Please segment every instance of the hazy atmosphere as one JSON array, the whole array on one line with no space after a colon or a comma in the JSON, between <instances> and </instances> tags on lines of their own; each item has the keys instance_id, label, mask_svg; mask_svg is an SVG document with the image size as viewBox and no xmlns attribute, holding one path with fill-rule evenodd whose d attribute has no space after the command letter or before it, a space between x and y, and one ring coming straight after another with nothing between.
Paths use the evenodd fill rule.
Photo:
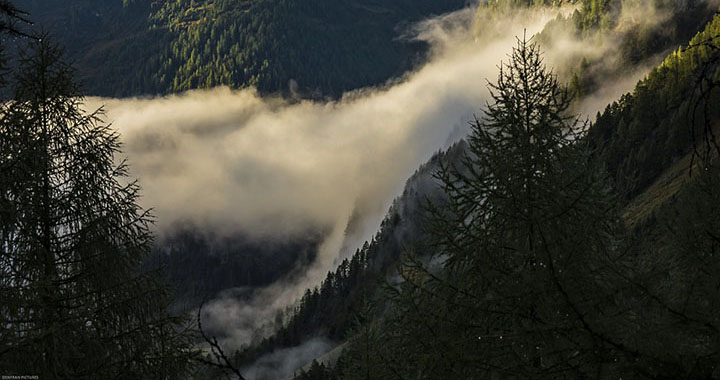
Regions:
<instances>
[{"instance_id":1,"label":"hazy atmosphere","mask_svg":"<svg viewBox=\"0 0 720 380\"><path fill-rule=\"evenodd\" d=\"M547 8L517 13L493 21L493 30L512 24L515 31L489 41L478 41L472 33L477 8L472 7L410 26L402 38L420 39L431 43L432 59L417 71L383 85L346 94L341 100L326 102L262 98L252 89L236 91L225 88L198 90L160 98L119 99L91 98L88 103L89 110L104 104L108 119L121 133L133 176L139 179L144 190L141 204L153 207L160 235L175 222L189 220L204 228L229 234L239 230L257 237L288 239L318 227L329 230L315 264L300 276L259 291L250 301L218 300L207 304L208 322L230 332L228 344L237 346L249 343L253 333L279 311L295 303L307 288L317 286L328 271L374 235L393 198L401 193L406 180L418 166L465 135L474 114L480 114L487 97L486 80L497 76L497 63L508 55L518 36L536 34L559 10ZM354 213L361 228L352 236L343 234ZM556 52L549 61L562 62L563 56Z\"/></svg>"},{"instance_id":2,"label":"hazy atmosphere","mask_svg":"<svg viewBox=\"0 0 720 380\"><path fill-rule=\"evenodd\" d=\"M288 379L294 380L544 378L707 378L718 374L717 268L720 242L718 154L720 23L717 1L581 0L567 3L499 1L476 3L434 0L241 2L213 1L19 1L1 2L5 104L0 122L1 294L0 375L47 378ZM88 351L79 345L98 341L126 348Z\"/></svg>"}]
</instances>

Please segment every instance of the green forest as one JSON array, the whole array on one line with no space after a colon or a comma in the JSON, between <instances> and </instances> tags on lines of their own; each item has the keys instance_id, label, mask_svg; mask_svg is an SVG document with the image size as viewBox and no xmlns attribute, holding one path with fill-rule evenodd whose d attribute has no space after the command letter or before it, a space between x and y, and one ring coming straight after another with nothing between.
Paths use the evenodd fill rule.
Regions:
<instances>
[{"instance_id":1,"label":"green forest","mask_svg":"<svg viewBox=\"0 0 720 380\"><path fill-rule=\"evenodd\" d=\"M401 0L324 0L0 1L2 93L5 97L0 111L0 374L3 378L76 379L255 379L247 374L258 360L322 336L335 347L292 371L296 380L388 379L720 379L720 47L720 12L716 3L651 1L655 13L666 15L653 25L628 16L637 3L625 0L581 0L549 22L538 36L518 36L511 52L498 61L499 75L476 83L489 89L488 104L478 104L467 136L436 153L409 178L374 235L273 321L274 333L238 348L224 345L200 318L208 297L225 289L263 287L311 266L321 248L325 230L296 241L252 240L241 233L224 238L187 223L169 236L155 237L153 210L141 207L142 189L125 160L119 132L104 117L104 109L85 111L85 97L163 95L219 86L256 89L261 96L279 96L289 102L333 100L360 88L391 86L428 60L429 44L401 37L414 22L466 7L465 1ZM563 29L587 44L612 40L617 60L587 53L561 67L548 67L545 52L557 49L554 31ZM604 84L640 65L653 65L649 73L590 119L578 115L579 106ZM476 23L525 9L564 6L558 2L496 1L480 4Z\"/></svg>"},{"instance_id":2,"label":"green forest","mask_svg":"<svg viewBox=\"0 0 720 380\"><path fill-rule=\"evenodd\" d=\"M261 0L257 1L197 0L72 1L72 7L62 0L22 1L32 21L41 23L57 34L82 73L79 78L87 95L122 96L165 94L177 91L223 85L235 88L254 87L263 93L297 94L312 98L338 97L345 91L380 84L418 65L427 49L425 44L395 38L403 26L432 15L455 10L465 5L465 0L400 0L386 1L364 0Z\"/></svg>"}]
</instances>

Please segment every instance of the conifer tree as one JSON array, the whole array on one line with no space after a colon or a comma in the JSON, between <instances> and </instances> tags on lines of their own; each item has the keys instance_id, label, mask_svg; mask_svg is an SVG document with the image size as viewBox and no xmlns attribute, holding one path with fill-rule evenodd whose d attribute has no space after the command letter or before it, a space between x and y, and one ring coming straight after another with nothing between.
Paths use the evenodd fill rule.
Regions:
<instances>
[{"instance_id":1,"label":"conifer tree","mask_svg":"<svg viewBox=\"0 0 720 380\"><path fill-rule=\"evenodd\" d=\"M149 254L152 242L150 214L138 206L139 188L137 182L128 179L128 166L115 160L120 148L119 136L109 125L101 123L102 112L85 113L70 67L61 60L62 52L44 37L32 42L28 53L20 54L20 68L15 79L14 98L3 106L0 122L0 367L5 375L38 375L42 379L170 379L184 377L192 354L189 338L181 319L168 315L169 296L157 273L140 267Z\"/></svg>"},{"instance_id":2,"label":"conifer tree","mask_svg":"<svg viewBox=\"0 0 720 380\"><path fill-rule=\"evenodd\" d=\"M397 374L393 374L384 361L382 346L385 339L376 313L369 300L363 296L355 316L354 326L349 333L350 337L342 356L337 364L336 369L342 379L353 380L373 380L397 378Z\"/></svg>"},{"instance_id":3,"label":"conifer tree","mask_svg":"<svg viewBox=\"0 0 720 380\"><path fill-rule=\"evenodd\" d=\"M435 256L429 263L443 262L439 271L420 259L409 260L401 272L404 282L394 295L395 309L386 330L392 351L386 359L400 367L407 378L452 378L463 379L506 378L582 378L614 371L622 364L607 366L601 363L624 363L632 355L617 335L606 328L612 321L597 310L623 311L614 299L622 283L613 272L621 261L616 236L621 232L610 189L601 169L595 165L583 140L586 124L567 114L570 96L551 71L546 69L537 45L521 39L501 70L496 84L490 84L492 99L483 118L475 120L468 142L468 152L458 165L444 167L437 175L448 197L445 204L431 206L429 222Z\"/></svg>"}]
</instances>

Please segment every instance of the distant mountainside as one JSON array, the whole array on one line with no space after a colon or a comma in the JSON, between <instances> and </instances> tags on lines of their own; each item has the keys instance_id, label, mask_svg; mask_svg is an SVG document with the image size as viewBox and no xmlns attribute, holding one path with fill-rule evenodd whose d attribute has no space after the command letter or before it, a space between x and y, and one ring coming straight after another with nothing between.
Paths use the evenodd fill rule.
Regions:
<instances>
[{"instance_id":1,"label":"distant mountainside","mask_svg":"<svg viewBox=\"0 0 720 380\"><path fill-rule=\"evenodd\" d=\"M702 319L716 320L702 308L714 301L704 300L707 293L694 293L693 283L707 283L714 274L715 262L703 261L708 252L718 253L717 173L703 176L699 167L692 164L706 154L716 157L702 169L711 171L720 149L716 131L720 115L720 93L707 89L716 85L720 66L720 16L716 16L687 46L672 53L628 94L607 107L598 117L588 136L598 158L603 161L615 183L624 220L630 231L630 252L644 268L636 271L648 277L634 279L653 290L642 290L656 295L652 301L629 307L642 321L633 332L621 334L623 341L632 342L636 362L621 369L620 374L643 373L650 378L677 378L682 374L697 378L707 377L717 369L713 360L698 356L690 366L674 355L687 355L683 353L662 354L667 347L656 343L673 334L682 334L696 331L693 324ZM328 277L319 290L307 294L291 322L274 339L265 343L287 342L289 337L305 338L319 333L316 325L301 333L295 330L297 321L304 322L309 309L317 317L355 298L353 306L342 306L356 318L342 317L342 312L335 311L331 320L320 326L333 326L333 321L353 319L346 329L348 340L337 363L314 362L294 377L300 380L352 378L359 368L376 373L412 373L410 369L419 367L417 361L443 357L442 353L423 351L424 356L408 359L413 349L403 345L392 348L393 324L385 318L394 307L391 300L376 294L370 299L375 309L367 308L368 294L352 297L359 290L345 289L346 281L339 270ZM418 216L408 220L397 216L399 204L412 204L406 193L393 207L378 237L394 236L393 230L422 230L425 218ZM374 262L373 252L399 258L398 243L376 238L358 254L370 263ZM429 330L433 339L426 340L431 347L445 339L434 327L400 325L411 332ZM363 273L355 274L349 278L375 273L377 277L388 276L388 269L379 272L369 264ZM701 351L704 345L696 344L676 346L682 352ZM461 154L456 153L436 156L451 166ZM446 321L453 328L476 337L465 327L457 327ZM414 316L422 320L431 311L425 310ZM379 287L358 286L364 292ZM696 301L704 306L687 306ZM615 333L619 322L609 330ZM665 360L659 368L653 363ZM391 278L389 284L403 280ZM681 311L674 307L682 302ZM318 311L318 305L328 305ZM319 334L329 334L321 328ZM708 330L715 328L708 322Z\"/></svg>"},{"instance_id":2,"label":"distant mountainside","mask_svg":"<svg viewBox=\"0 0 720 380\"><path fill-rule=\"evenodd\" d=\"M675 244L666 229L673 224L674 210L684 208L692 194L688 186L693 144L703 140L703 123L720 121L719 108L711 106L720 101L716 92L709 98L701 98L697 85L704 74L708 78L717 77L719 51L704 45L709 41L716 41L720 35L720 17L716 16L686 46L673 52L629 93L623 96L599 114L588 136L598 158L603 162L615 184L625 221L636 235L640 236L637 251L649 252ZM425 254L423 244L426 219L420 206L426 198L442 202L442 192L431 176L441 162L447 165L458 164L467 144L462 142L448 151L437 155L408 181L404 194L398 198L391 208L377 235L350 260L331 273L318 288L309 290L299 304L289 323L274 336L237 357L238 365L246 364L264 353L282 347L296 346L313 336L326 336L336 341L343 341L363 332L358 330L363 324L375 326L388 307L381 284L395 281L404 254L411 252L422 258ZM709 13L687 7L691 11L670 19L664 29L642 33L632 33L622 44L644 44L637 41L652 35L663 35L664 42L646 40L653 46L640 53L631 49L637 61L675 44L685 44L698 25L691 22L691 15L696 15L703 23ZM338 373L315 362L310 371L297 379L335 379ZM591 19L586 12L602 12L601 8L586 6L574 21ZM696 118L693 127L690 117L695 106L697 111L705 114ZM593 28L578 22L579 31ZM591 81L604 80L595 72ZM367 309L367 303L374 304L372 310ZM578 95L584 92L571 87ZM352 353L353 349L346 346L344 350Z\"/></svg>"},{"instance_id":3,"label":"distant mountainside","mask_svg":"<svg viewBox=\"0 0 720 380\"><path fill-rule=\"evenodd\" d=\"M67 54L74 63L85 94L116 97L166 93L222 85L238 88L255 85L261 92L310 97L338 96L349 90L381 84L420 63L426 46L422 43L401 40L400 36L407 25L418 20L462 7L465 0L310 0L259 0L255 1L197 0L152 1L140 0L17 0L16 5L27 12L34 23L30 30L36 33L47 33L66 49ZM147 265L163 265L166 269L180 308L195 308L202 298L212 296L227 288L264 286L313 261L325 232L312 232L293 241L251 240L241 234L219 238L189 225L174 230L157 242L153 258Z\"/></svg>"},{"instance_id":4,"label":"distant mountainside","mask_svg":"<svg viewBox=\"0 0 720 380\"><path fill-rule=\"evenodd\" d=\"M193 310L205 299L212 299L225 289L242 288L249 289L266 286L293 273L301 273L315 260L318 248L327 234L326 232L309 230L303 236L296 236L291 239L255 238L246 236L241 232L225 236L219 236L211 231L189 224L177 225L171 232L156 241L153 254L146 264L149 267L163 267L175 296L175 308L179 310Z\"/></svg>"},{"instance_id":5,"label":"distant mountainside","mask_svg":"<svg viewBox=\"0 0 720 380\"><path fill-rule=\"evenodd\" d=\"M165 30L149 30L148 18L151 11L151 1L96 0L21 0L14 3L17 7L29 13L28 17L34 24L30 31L36 33L47 33L66 50L68 60L72 62L77 70L76 76L86 95L113 96L126 96L158 93L161 89L153 84L154 67L158 67L160 63L157 56L170 41L171 37Z\"/></svg>"},{"instance_id":6,"label":"distant mountainside","mask_svg":"<svg viewBox=\"0 0 720 380\"><path fill-rule=\"evenodd\" d=\"M225 84L234 87L256 86L262 93L283 93L315 98L340 95L343 91L382 83L419 63L425 46L396 39L405 24L462 6L465 1L269 0L247 1L103 1L21 1L39 24L55 31L75 59L89 94L116 96L161 93ZM706 41L719 38L720 19L716 18L690 42L697 47L676 50L633 90L600 113L587 138L612 177L632 233L641 236L638 251L653 253L662 243L675 244L665 229L674 222L673 210L692 198L685 186L693 145L704 122L720 120L717 106L694 125L687 120L695 104L718 104L718 97L700 100L696 91L698 74L718 52L700 46ZM239 367L268 352L298 344L319 334L340 342L353 336L360 322L378 318L389 307L381 292L383 281L395 275L404 253L413 250L423 257L424 220L421 204L428 198L443 201L431 175L441 162L456 163L464 151L464 142L436 156L410 179L405 192L392 206L376 237L343 263L316 288L308 290L284 327L274 336L236 357ZM612 68L589 62L579 63L571 83L572 90L581 97L616 70L685 43L712 11L688 6L652 31L620 24L612 17L617 14L620 1L586 0L573 17L560 22L575 22L579 34L630 28L619 44L627 60ZM171 275L179 279L204 277L209 272L214 278L197 289L183 288L179 292L197 297L200 291L217 290L227 286L262 285L279 275L271 269L260 279L235 274L253 264L246 253L260 251L273 258L279 250L292 250L280 271L311 261L320 238L264 249L239 239L222 242L219 255L197 258L190 252L210 249L208 237L183 231L165 243L164 252L177 260ZM376 305L371 312L364 309L367 302ZM710 74L718 72L716 60Z\"/></svg>"},{"instance_id":7,"label":"distant mountainside","mask_svg":"<svg viewBox=\"0 0 720 380\"><path fill-rule=\"evenodd\" d=\"M75 62L87 95L122 96L162 94L190 89L225 85L235 88L255 86L263 93L280 93L319 98L337 96L348 90L381 84L420 63L427 46L423 43L402 40L403 27L430 16L458 9L466 4L465 0L256 0L249 1L203 0L152 1L148 0L46 0L17 0L18 7L29 12L35 31L47 31L65 47L71 60Z\"/></svg>"}]
</instances>

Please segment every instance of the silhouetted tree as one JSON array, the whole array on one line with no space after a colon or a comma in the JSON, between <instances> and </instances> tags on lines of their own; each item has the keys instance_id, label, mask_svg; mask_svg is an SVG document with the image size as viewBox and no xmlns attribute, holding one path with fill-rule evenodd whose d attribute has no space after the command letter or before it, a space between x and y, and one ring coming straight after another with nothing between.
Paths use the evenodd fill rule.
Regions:
<instances>
[{"instance_id":1,"label":"silhouetted tree","mask_svg":"<svg viewBox=\"0 0 720 380\"><path fill-rule=\"evenodd\" d=\"M119 136L110 126L101 123L102 110L86 113L82 108L82 99L73 80L72 68L61 60L62 52L44 37L31 42L29 53L22 53L14 88L14 99L3 105L0 121L0 367L5 375L38 375L44 379L172 379L186 376L190 359L194 354L182 319L168 315L169 294L156 272L141 270L140 265L149 254L152 242L150 229L151 216L137 204L139 185L127 178L128 170L124 162L115 161L120 148Z\"/></svg>"},{"instance_id":2,"label":"silhouetted tree","mask_svg":"<svg viewBox=\"0 0 720 380\"><path fill-rule=\"evenodd\" d=\"M620 229L612 205L611 191L601 169L591 161L589 150L583 141L586 124L566 114L570 99L567 91L545 67L537 45L521 40L513 51L509 61L502 65L497 84L490 84L492 99L484 118L475 120L468 142L468 153L455 165L444 167L437 175L448 197L447 203L431 206L429 220L435 254L430 260L409 257L400 273L404 281L396 287L392 296L394 307L385 329L387 344L383 355L386 366L408 378L568 378L591 377L615 367L603 367L609 355L621 362L628 360L624 345L604 330L608 318L594 311L603 307L615 311L621 308L612 302L618 286L611 269L620 256L614 238Z\"/></svg>"}]
</instances>

